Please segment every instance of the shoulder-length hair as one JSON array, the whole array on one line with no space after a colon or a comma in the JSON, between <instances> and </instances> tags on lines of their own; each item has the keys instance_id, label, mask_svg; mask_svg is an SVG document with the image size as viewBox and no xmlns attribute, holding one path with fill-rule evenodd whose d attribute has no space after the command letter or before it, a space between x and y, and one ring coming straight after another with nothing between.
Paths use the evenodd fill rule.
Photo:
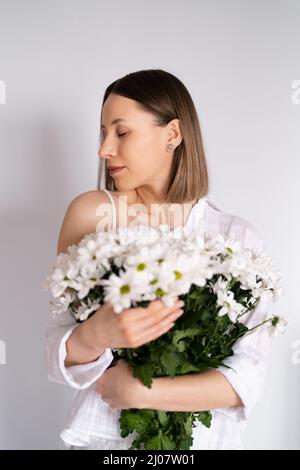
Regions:
<instances>
[{"instance_id":1,"label":"shoulder-length hair","mask_svg":"<svg viewBox=\"0 0 300 470\"><path fill-rule=\"evenodd\" d=\"M179 119L183 139L179 146L174 150L173 161L166 198L166 202L181 203L201 198L207 195L209 189L207 168L198 116L192 99L187 89L179 79L170 73L160 69L149 69L135 72L126 75L110 84L105 91L102 108L110 94L114 93L136 101L141 109L150 113L154 116L154 123L158 126L165 126L173 119ZM108 173L106 159L100 158L98 176L98 190L105 188L112 191L118 191L113 179Z\"/></svg>"}]
</instances>

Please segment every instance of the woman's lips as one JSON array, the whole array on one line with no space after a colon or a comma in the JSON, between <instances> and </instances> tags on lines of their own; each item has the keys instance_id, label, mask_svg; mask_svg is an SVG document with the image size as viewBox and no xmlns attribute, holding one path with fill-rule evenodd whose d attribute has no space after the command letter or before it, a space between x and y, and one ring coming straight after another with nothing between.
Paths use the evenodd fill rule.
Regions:
<instances>
[{"instance_id":1,"label":"woman's lips","mask_svg":"<svg viewBox=\"0 0 300 470\"><path fill-rule=\"evenodd\" d=\"M127 167L125 167L125 166L123 167L109 168L109 174L111 175L115 175L115 174L120 172Z\"/></svg>"}]
</instances>

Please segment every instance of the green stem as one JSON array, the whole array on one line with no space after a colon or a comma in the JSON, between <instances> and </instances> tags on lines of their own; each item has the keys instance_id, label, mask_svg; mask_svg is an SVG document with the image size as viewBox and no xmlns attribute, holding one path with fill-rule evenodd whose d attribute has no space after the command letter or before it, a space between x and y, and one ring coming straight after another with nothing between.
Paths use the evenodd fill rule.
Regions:
<instances>
[{"instance_id":1,"label":"green stem","mask_svg":"<svg viewBox=\"0 0 300 470\"><path fill-rule=\"evenodd\" d=\"M217 319L217 323L212 335L211 336L208 342L202 351L202 355L205 352L208 347L215 336L215 335L222 320L222 316L219 316L218 321Z\"/></svg>"},{"instance_id":2,"label":"green stem","mask_svg":"<svg viewBox=\"0 0 300 470\"><path fill-rule=\"evenodd\" d=\"M251 307L251 308L250 310L247 306L246 309L246 310L242 313L238 315L237 320L242 316L251 311L255 309L253 308L255 308L257 304L260 299L258 298L253 304Z\"/></svg>"},{"instance_id":3,"label":"green stem","mask_svg":"<svg viewBox=\"0 0 300 470\"><path fill-rule=\"evenodd\" d=\"M247 333L251 331L252 331L265 323L272 321L272 318L268 318L270 319L265 320L259 324L255 326L250 329L248 329Z\"/></svg>"},{"instance_id":4,"label":"green stem","mask_svg":"<svg viewBox=\"0 0 300 470\"><path fill-rule=\"evenodd\" d=\"M241 332L235 339L234 337L234 342L242 336L244 336L248 334L250 332L267 322L273 321L271 317L270 319L268 319L255 326L250 329L247 330L245 334L245 332Z\"/></svg>"}]
</instances>

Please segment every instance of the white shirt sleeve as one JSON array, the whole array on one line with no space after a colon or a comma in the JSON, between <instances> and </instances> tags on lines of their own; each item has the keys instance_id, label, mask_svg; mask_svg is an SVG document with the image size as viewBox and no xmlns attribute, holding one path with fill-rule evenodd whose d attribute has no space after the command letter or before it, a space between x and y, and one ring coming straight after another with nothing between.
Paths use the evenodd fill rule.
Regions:
<instances>
[{"instance_id":1,"label":"white shirt sleeve","mask_svg":"<svg viewBox=\"0 0 300 470\"><path fill-rule=\"evenodd\" d=\"M48 317L48 321L46 329L46 335L45 360L49 379L56 382L69 385L73 388L78 389L86 389L100 377L109 366L113 359L113 355L110 348L106 348L101 356L96 360L92 362L65 367L65 359L67 355L66 346L66 342L74 329L79 326L69 310L57 315L50 312Z\"/></svg>"},{"instance_id":2,"label":"white shirt sleeve","mask_svg":"<svg viewBox=\"0 0 300 470\"><path fill-rule=\"evenodd\" d=\"M229 368L222 366L216 369L225 376L242 401L243 405L227 408L218 409L217 411L224 413L237 421L243 421L247 420L252 410L263 394L269 362L269 347L270 337L266 328L262 326L238 340L233 347L234 354L223 361ZM251 322L248 323L248 328L259 323L270 316L270 300L261 300L256 307L251 313Z\"/></svg>"},{"instance_id":3,"label":"white shirt sleeve","mask_svg":"<svg viewBox=\"0 0 300 470\"><path fill-rule=\"evenodd\" d=\"M233 349L234 354L223 361L229 368L222 366L217 368L227 379L240 398L243 404L239 406L224 408L220 408L216 410L226 415L239 422L245 422L248 418L251 412L263 394L268 370L270 351L270 336L267 328L263 325L242 337L234 344ZM273 301L264 298L259 301L254 310L245 314L244 324L249 328L258 324L271 316ZM257 249L259 251L264 248L264 243L254 228L249 226L244 233L243 241L243 245L247 248Z\"/></svg>"}]
</instances>

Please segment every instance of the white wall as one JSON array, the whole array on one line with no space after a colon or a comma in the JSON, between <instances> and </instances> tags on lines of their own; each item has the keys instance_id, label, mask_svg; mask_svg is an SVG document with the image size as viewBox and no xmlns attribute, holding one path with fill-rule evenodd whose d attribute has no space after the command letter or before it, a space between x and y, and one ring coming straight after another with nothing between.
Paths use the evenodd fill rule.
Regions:
<instances>
[{"instance_id":1,"label":"white wall","mask_svg":"<svg viewBox=\"0 0 300 470\"><path fill-rule=\"evenodd\" d=\"M0 364L0 449L49 449L62 448L59 435L72 389L48 381L43 362L44 327L48 310L48 297L40 287L55 256L58 233L67 204L78 194L96 187L98 158L97 149L100 105L105 87L112 81L130 72L146 68L162 68L178 76L187 86L195 101L201 122L211 180L211 195L227 211L244 217L256 226L265 239L266 247L283 275L283 285L287 293L274 307L275 311L290 315L290 327L286 335L273 343L271 365L265 395L251 416L245 436L247 448L300 449L300 364L292 361L293 343L300 338L300 319L298 303L299 223L299 191L300 104L292 103L292 83L300 78L300 2L295 0L215 0L183 2L179 0L125 1L60 1L0 1L0 75L2 95L0 102L0 206L1 294L0 339L6 348L6 364Z\"/></svg>"}]
</instances>

